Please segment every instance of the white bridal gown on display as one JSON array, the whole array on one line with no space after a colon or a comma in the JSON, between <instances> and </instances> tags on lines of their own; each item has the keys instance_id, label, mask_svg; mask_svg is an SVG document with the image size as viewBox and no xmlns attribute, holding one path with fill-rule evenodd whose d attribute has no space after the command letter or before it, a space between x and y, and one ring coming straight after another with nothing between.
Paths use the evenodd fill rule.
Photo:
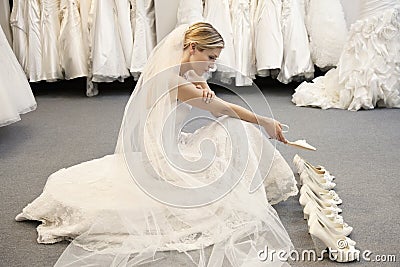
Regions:
<instances>
[{"instance_id":1,"label":"white bridal gown on display","mask_svg":"<svg viewBox=\"0 0 400 267\"><path fill-rule=\"evenodd\" d=\"M88 65L89 57L86 45L84 34L82 27L82 22L80 14L80 1L76 0L60 0L60 19L61 21L59 37L60 60L63 71L65 75L65 79L72 79L87 76L88 74Z\"/></svg>"},{"instance_id":2,"label":"white bridal gown on display","mask_svg":"<svg viewBox=\"0 0 400 267\"><path fill-rule=\"evenodd\" d=\"M20 120L20 115L36 109L36 103L29 84L26 77L9 44L1 28L0 29L0 63L2 67L0 70L0 127L13 123Z\"/></svg>"},{"instance_id":3,"label":"white bridal gown on display","mask_svg":"<svg viewBox=\"0 0 400 267\"><path fill-rule=\"evenodd\" d=\"M63 78L60 59L58 38L60 31L60 7L60 0L40 0L41 19L40 28L41 32L42 42L42 72L40 76L41 80L52 81Z\"/></svg>"},{"instance_id":4,"label":"white bridal gown on display","mask_svg":"<svg viewBox=\"0 0 400 267\"><path fill-rule=\"evenodd\" d=\"M0 1L0 27L2 28L5 35L10 45L11 47L12 45L12 35L10 25L10 10L9 1Z\"/></svg>"},{"instance_id":5,"label":"white bridal gown on display","mask_svg":"<svg viewBox=\"0 0 400 267\"><path fill-rule=\"evenodd\" d=\"M117 80L123 81L126 78L130 76L128 69L128 60L130 60L131 51L128 51L133 48L128 43L129 41L125 44L124 41L129 40L131 40L132 33L129 20L130 16L128 8L130 4L127 0L111 1L94 0L94 10L92 19L93 21L93 34L92 53L91 57L92 63L92 81L97 82L111 82ZM119 23L123 21L126 23Z\"/></svg>"},{"instance_id":6,"label":"white bridal gown on display","mask_svg":"<svg viewBox=\"0 0 400 267\"><path fill-rule=\"evenodd\" d=\"M14 53L28 78L29 79L28 53L28 30L29 32L28 25L27 17L28 7L28 1L18 0L13 0L13 6L10 18L10 22L13 36L13 44L12 46Z\"/></svg>"},{"instance_id":7,"label":"white bridal gown on display","mask_svg":"<svg viewBox=\"0 0 400 267\"><path fill-rule=\"evenodd\" d=\"M213 25L221 35L224 41L224 48L221 53L217 60L218 65L218 79L225 83L231 83L231 78L235 76L235 57L234 40L231 17L230 13L229 0L205 0L204 15L204 20L209 23Z\"/></svg>"},{"instance_id":8,"label":"white bridal gown on display","mask_svg":"<svg viewBox=\"0 0 400 267\"><path fill-rule=\"evenodd\" d=\"M296 90L291 100L298 106L315 106L323 109L334 108L353 110L366 109L372 109L376 107L400 107L400 98L399 94L400 82L400 3L396 0L363 0L361 7L361 17L350 28L349 35L336 68L329 71L323 76L315 78L312 83L303 82Z\"/></svg>"},{"instance_id":9,"label":"white bridal gown on display","mask_svg":"<svg viewBox=\"0 0 400 267\"><path fill-rule=\"evenodd\" d=\"M283 57L283 40L281 24L281 20L282 0L259 0L257 6L254 19L254 40L257 74L262 77L270 76L270 70L278 70L281 68Z\"/></svg>"},{"instance_id":10,"label":"white bridal gown on display","mask_svg":"<svg viewBox=\"0 0 400 267\"><path fill-rule=\"evenodd\" d=\"M314 66L312 61L307 31L304 20L302 8L303 8L302 1L298 0L282 0L282 14L281 18L284 48L283 53L283 59L281 69L277 79L283 83L288 83L294 79L294 77L308 78L312 78L314 73Z\"/></svg>"},{"instance_id":11,"label":"white bridal gown on display","mask_svg":"<svg viewBox=\"0 0 400 267\"><path fill-rule=\"evenodd\" d=\"M131 20L133 36L133 44L130 63L129 70L136 80L137 79L145 66L148 58L156 43L155 17L154 0L131 0L132 9L131 12Z\"/></svg>"},{"instance_id":12,"label":"white bridal gown on display","mask_svg":"<svg viewBox=\"0 0 400 267\"><path fill-rule=\"evenodd\" d=\"M252 26L253 13L252 12L256 1L240 0L231 0L231 12L233 35L235 54L235 60L237 73L236 76L236 86L251 86L255 77L255 63L253 35Z\"/></svg>"},{"instance_id":13,"label":"white bridal gown on display","mask_svg":"<svg viewBox=\"0 0 400 267\"><path fill-rule=\"evenodd\" d=\"M311 55L313 63L320 68L332 67L337 65L339 58L347 37L347 29L344 12L340 0L329 1L311 0L308 2L307 9L306 24L310 42Z\"/></svg>"}]
</instances>

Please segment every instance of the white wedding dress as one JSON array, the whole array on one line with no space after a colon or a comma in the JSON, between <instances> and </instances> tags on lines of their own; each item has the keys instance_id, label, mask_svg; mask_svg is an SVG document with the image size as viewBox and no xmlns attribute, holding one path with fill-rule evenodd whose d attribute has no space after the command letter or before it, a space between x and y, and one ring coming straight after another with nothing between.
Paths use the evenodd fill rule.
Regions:
<instances>
[{"instance_id":1,"label":"white wedding dress","mask_svg":"<svg viewBox=\"0 0 400 267\"><path fill-rule=\"evenodd\" d=\"M92 81L97 82L111 82L117 80L121 81L130 76L128 68L128 63L130 59L131 53L129 44L125 44L124 41L129 39L131 34L128 7L130 5L128 1L109 1L93 0L94 11L92 15L93 24L92 28L93 34L92 52L91 56L92 64Z\"/></svg>"},{"instance_id":2,"label":"white wedding dress","mask_svg":"<svg viewBox=\"0 0 400 267\"><path fill-rule=\"evenodd\" d=\"M60 4L60 0L40 0L40 7L41 17L40 26L42 53L42 72L40 76L40 80L53 81L63 78L60 59L58 39L60 31L60 10L59 8Z\"/></svg>"},{"instance_id":3,"label":"white wedding dress","mask_svg":"<svg viewBox=\"0 0 400 267\"><path fill-rule=\"evenodd\" d=\"M281 82L286 84L290 82L294 79L312 78L314 74L314 66L311 58L311 54L308 36L303 16L304 12L302 11L303 5L301 0L282 0L282 11L281 22L282 28L284 49L283 52L283 59L281 69L277 79Z\"/></svg>"},{"instance_id":4,"label":"white wedding dress","mask_svg":"<svg viewBox=\"0 0 400 267\"><path fill-rule=\"evenodd\" d=\"M183 37L188 25L182 25L168 35L154 50L126 107L115 154L96 159L57 171L49 177L42 194L17 215L16 220L35 220L43 222L37 227L39 243L52 243L64 240L73 240L55 266L132 266L155 260L160 251L176 250L184 255L193 250L199 254L200 260L189 259L198 266L205 266L204 248L214 244L208 263L212 266L222 266L225 258L234 266L266 266L266 262L260 261L257 255L258 251L265 248L288 251L294 248L272 205L298 193L293 173L285 160L258 128L250 123L224 116L192 132L182 132L182 127L191 111L190 105L176 101L176 89L175 78L188 82L178 75L183 51ZM267 266L282 266L287 264L275 258ZM211 163L203 167L201 159L212 159ZM167 66L172 66L168 71L162 72ZM214 146L208 151L210 140ZM165 81L171 80L174 85Z\"/></svg>"},{"instance_id":5,"label":"white wedding dress","mask_svg":"<svg viewBox=\"0 0 400 267\"><path fill-rule=\"evenodd\" d=\"M255 79L255 63L254 48L252 24L255 0L250 1L244 0L232 0L230 5L231 9L232 26L233 32L234 47L235 51L236 75L235 86L251 86L253 82L252 79Z\"/></svg>"},{"instance_id":6,"label":"white wedding dress","mask_svg":"<svg viewBox=\"0 0 400 267\"><path fill-rule=\"evenodd\" d=\"M12 36L10 24L10 8L9 1L0 1L0 27L2 28L5 35L10 45L11 47L12 45Z\"/></svg>"},{"instance_id":7,"label":"white wedding dress","mask_svg":"<svg viewBox=\"0 0 400 267\"><path fill-rule=\"evenodd\" d=\"M10 46L4 33L0 26L0 61L3 66L0 71L0 127L13 123L20 120L20 115L35 110L36 108L36 103L29 84L25 75Z\"/></svg>"},{"instance_id":8,"label":"white wedding dress","mask_svg":"<svg viewBox=\"0 0 400 267\"><path fill-rule=\"evenodd\" d=\"M29 80L28 52L28 33L29 29L27 17L28 11L28 1L18 0L14 0L12 10L10 17L10 22L12 31L13 39L13 46L12 44L13 51L16 56L26 75Z\"/></svg>"},{"instance_id":9,"label":"white wedding dress","mask_svg":"<svg viewBox=\"0 0 400 267\"><path fill-rule=\"evenodd\" d=\"M312 0L308 0L307 8L306 23L307 31L309 36L311 55L313 63L320 68L332 67L337 65L341 52L343 49L347 36L347 29L344 12L340 0L328 1Z\"/></svg>"},{"instance_id":10,"label":"white wedding dress","mask_svg":"<svg viewBox=\"0 0 400 267\"><path fill-rule=\"evenodd\" d=\"M217 60L218 67L217 72L215 78L219 80L224 83L229 84L232 82L231 78L235 76L235 57L234 40L231 16L230 11L229 0L205 0L204 15L204 20L212 25L221 35L224 41L224 48L221 53Z\"/></svg>"},{"instance_id":11,"label":"white wedding dress","mask_svg":"<svg viewBox=\"0 0 400 267\"><path fill-rule=\"evenodd\" d=\"M89 57L86 44L86 40L84 36L84 32L82 28L82 22L80 12L80 1L76 0L60 0L60 18L61 22L59 36L59 50L61 66L65 76L65 79L72 79L80 77L86 77L88 74L88 65Z\"/></svg>"},{"instance_id":12,"label":"white wedding dress","mask_svg":"<svg viewBox=\"0 0 400 267\"><path fill-rule=\"evenodd\" d=\"M254 40L257 74L262 77L265 77L270 75L271 70L275 70L275 72L281 68L283 57L283 46L284 48L281 24L282 0L262 0L258 2L254 19L254 34L255 32Z\"/></svg>"},{"instance_id":13,"label":"white wedding dress","mask_svg":"<svg viewBox=\"0 0 400 267\"><path fill-rule=\"evenodd\" d=\"M400 61L400 5L398 1L388 0L364 0L362 3L361 18L351 25L348 38L341 54L337 67L329 71L323 76L315 78L312 83L303 82L297 89L291 101L298 106L312 106L324 109L333 108L353 110L366 109L372 109L376 107L387 107L400 108L400 71L399 67Z\"/></svg>"},{"instance_id":14,"label":"white wedding dress","mask_svg":"<svg viewBox=\"0 0 400 267\"><path fill-rule=\"evenodd\" d=\"M122 155L116 154L89 161L57 171L49 177L42 194L30 204L16 217L16 221L35 220L43 222L37 228L38 242L47 244L72 239L78 236L83 239L87 230L95 228L100 217L101 223L101 232L93 239L85 240L84 249L90 250L107 247L118 249L118 244L125 242L124 237L129 233L135 233L144 229L149 233L162 232L160 236L138 235L130 247L132 253L141 251L152 243L158 251L174 250L185 251L200 249L213 244L231 235L235 228L246 222L253 228L266 231L264 244L276 247L274 239L290 241L276 213L270 204L275 204L297 194L296 183L292 171L280 154L265 137L260 138L260 132L253 124L222 116L219 121L203 127L193 133L182 133L180 137L180 150L191 156L198 155L198 147L203 140L212 138L216 141L219 161L218 165L201 174L205 180L223 171L227 163L224 159L232 152L227 150L225 131L221 124L226 127L237 127L236 136L232 137L239 140L244 135L240 132L243 123L249 137L254 136L254 140L248 140L255 152L261 144L266 150L275 151L275 158L268 176L264 182L264 186L251 195L248 191L251 175L254 171L258 162L257 155L252 155L247 171L249 175L225 198L211 205L195 209L187 209L171 208L154 200L144 193L131 178ZM181 122L190 110L189 105L184 105L178 111L177 117ZM134 225L126 226L120 219L121 214L132 220ZM185 228L187 221L197 223L196 227ZM219 210L220 216L213 215L214 210ZM269 168L268 164L261 164L260 168ZM261 218L253 218L253 211ZM254 210L246 215L247 209ZM59 264L63 265L61 257ZM288 247L279 247L280 250Z\"/></svg>"},{"instance_id":15,"label":"white wedding dress","mask_svg":"<svg viewBox=\"0 0 400 267\"><path fill-rule=\"evenodd\" d=\"M156 44L155 13L154 4L154 0L131 0L132 9L131 12L131 20L133 36L133 44L131 56L129 69L131 73L134 77L136 81L137 80L144 67L151 52Z\"/></svg>"}]
</instances>

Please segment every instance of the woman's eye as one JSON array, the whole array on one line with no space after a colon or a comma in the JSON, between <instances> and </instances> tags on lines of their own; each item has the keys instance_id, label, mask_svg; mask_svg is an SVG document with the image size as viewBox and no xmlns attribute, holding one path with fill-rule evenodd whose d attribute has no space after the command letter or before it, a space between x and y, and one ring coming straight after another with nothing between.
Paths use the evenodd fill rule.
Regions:
<instances>
[{"instance_id":1,"label":"woman's eye","mask_svg":"<svg viewBox=\"0 0 400 267\"><path fill-rule=\"evenodd\" d=\"M209 56L210 61L211 60L215 60L215 57L211 56Z\"/></svg>"}]
</instances>

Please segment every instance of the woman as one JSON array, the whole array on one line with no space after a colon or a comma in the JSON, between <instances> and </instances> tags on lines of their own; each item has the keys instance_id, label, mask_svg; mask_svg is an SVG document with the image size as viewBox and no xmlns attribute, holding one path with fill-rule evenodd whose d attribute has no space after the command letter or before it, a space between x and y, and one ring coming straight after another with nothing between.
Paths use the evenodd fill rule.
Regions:
<instances>
[{"instance_id":1,"label":"woman","mask_svg":"<svg viewBox=\"0 0 400 267\"><path fill-rule=\"evenodd\" d=\"M131 266L155 260L160 252L174 250L185 253L192 262L201 266L207 262L211 266L222 266L224 259L234 266L266 266L258 258L258 251L265 248L289 251L292 247L290 239L271 205L298 193L292 171L279 153L257 128L248 122L258 123L274 138L286 143L279 123L271 119L254 114L245 109L217 98L200 77L213 66L224 44L220 34L208 23L196 23L190 27L180 26L167 36L153 51L126 107L115 154L60 170L49 177L44 192L17 216L17 220L39 220L44 223L38 227L39 243L52 243L65 239L74 239L55 266ZM192 133L181 132L183 122L192 105L207 110L218 116L218 119ZM269 263L273 266L280 266L286 263L270 256ZM213 244L210 258L205 260L204 249Z\"/></svg>"},{"instance_id":2,"label":"woman","mask_svg":"<svg viewBox=\"0 0 400 267\"><path fill-rule=\"evenodd\" d=\"M346 109L354 111L361 109L371 109L377 107L400 108L400 71L399 67L400 61L400 5L398 0L362 0L361 5L360 19L351 26L348 37L343 49L336 69L329 70L324 76L314 79L312 83L303 82L296 90L292 100L297 106L315 106L324 109L333 108Z\"/></svg>"}]
</instances>

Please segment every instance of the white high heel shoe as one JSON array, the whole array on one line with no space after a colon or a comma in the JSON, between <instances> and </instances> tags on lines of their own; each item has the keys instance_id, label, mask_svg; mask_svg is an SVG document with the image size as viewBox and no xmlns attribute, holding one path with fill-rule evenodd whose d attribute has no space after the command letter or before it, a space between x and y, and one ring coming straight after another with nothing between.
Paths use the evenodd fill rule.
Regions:
<instances>
[{"instance_id":1,"label":"white high heel shoe","mask_svg":"<svg viewBox=\"0 0 400 267\"><path fill-rule=\"evenodd\" d=\"M309 165L313 170L315 172L320 175L323 175L325 179L332 182L335 178L335 176L331 175L326 169L325 167L319 165L315 166L303 159L299 156L296 154L294 157L293 162L296 167L298 171L298 174L300 174L304 171L305 167L305 165Z\"/></svg>"},{"instance_id":2,"label":"white high heel shoe","mask_svg":"<svg viewBox=\"0 0 400 267\"><path fill-rule=\"evenodd\" d=\"M309 192L314 196L319 199L323 201L337 205L338 205L342 204L342 200L340 199L336 193L334 195L327 193L329 194L323 194L316 190L317 191L315 191L306 184L305 184L301 187L300 192L302 194L306 193L304 192ZM328 192L330 192L329 190Z\"/></svg>"},{"instance_id":3,"label":"white high heel shoe","mask_svg":"<svg viewBox=\"0 0 400 267\"><path fill-rule=\"evenodd\" d=\"M335 257L334 261L341 262L350 262L360 258L359 257L361 252L352 245L354 241L342 235L335 235L328 226L323 223L318 217L314 223L310 226L309 231L317 251L322 251L328 247L331 257Z\"/></svg>"},{"instance_id":4,"label":"white high heel shoe","mask_svg":"<svg viewBox=\"0 0 400 267\"><path fill-rule=\"evenodd\" d=\"M306 175L313 183L317 184L322 188L328 190L333 189L336 185L336 184L328 180L322 175L317 174L310 169L307 165L304 166L306 166L305 170L301 173L300 178L300 184L303 184L303 179L305 179Z\"/></svg>"},{"instance_id":5,"label":"white high heel shoe","mask_svg":"<svg viewBox=\"0 0 400 267\"><path fill-rule=\"evenodd\" d=\"M325 215L326 217L334 222L338 222L339 223L343 222L343 218L339 213L337 209L330 207L322 207L317 203L319 202L312 201L308 201L306 205L304 206L303 211L303 218L307 221L309 217L312 212L314 212L314 209L316 209Z\"/></svg>"},{"instance_id":6,"label":"white high heel shoe","mask_svg":"<svg viewBox=\"0 0 400 267\"><path fill-rule=\"evenodd\" d=\"M306 181L301 188L300 191L301 195L305 190L311 190L318 196L319 196L324 199L332 199L335 204L338 205L342 204L343 202L338 195L334 190L326 190L321 188L317 185L311 182L306 180Z\"/></svg>"},{"instance_id":7,"label":"white high heel shoe","mask_svg":"<svg viewBox=\"0 0 400 267\"><path fill-rule=\"evenodd\" d=\"M314 202L322 208L325 209L336 211L337 213L341 213L342 211L341 209L337 207L337 205L331 202L324 200L321 199L316 196L315 195L312 191L305 191L304 193L300 195L299 201L303 208L306 206L309 201Z\"/></svg>"},{"instance_id":8,"label":"white high heel shoe","mask_svg":"<svg viewBox=\"0 0 400 267\"><path fill-rule=\"evenodd\" d=\"M311 227L311 226L317 219L323 222L326 226L330 228L331 232L336 235L342 235L346 236L350 235L354 228L350 226L346 223L340 223L334 222L328 219L326 216L316 209L314 211L310 213L310 216L308 220L308 226ZM355 245L355 244L356 243L352 244Z\"/></svg>"}]
</instances>

